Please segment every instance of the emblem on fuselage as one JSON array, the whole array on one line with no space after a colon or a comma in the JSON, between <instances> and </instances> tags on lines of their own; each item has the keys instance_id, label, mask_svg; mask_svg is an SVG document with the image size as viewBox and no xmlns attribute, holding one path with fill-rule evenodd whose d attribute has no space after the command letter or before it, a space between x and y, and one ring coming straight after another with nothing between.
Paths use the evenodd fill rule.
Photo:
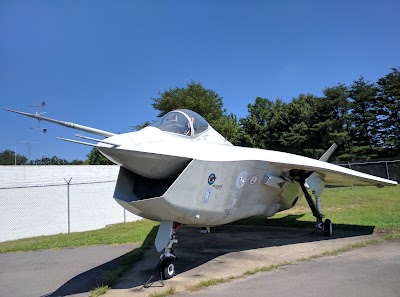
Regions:
<instances>
[{"instance_id":1,"label":"emblem on fuselage","mask_svg":"<svg viewBox=\"0 0 400 297\"><path fill-rule=\"evenodd\" d=\"M208 180L208 184L210 185L214 184L214 183L216 179L216 175L213 173L209 175Z\"/></svg>"}]
</instances>

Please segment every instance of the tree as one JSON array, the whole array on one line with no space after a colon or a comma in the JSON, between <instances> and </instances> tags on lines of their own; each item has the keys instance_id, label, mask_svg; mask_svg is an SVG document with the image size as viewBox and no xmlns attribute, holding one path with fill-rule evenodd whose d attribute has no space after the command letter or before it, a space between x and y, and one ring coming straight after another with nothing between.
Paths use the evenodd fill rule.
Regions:
<instances>
[{"instance_id":1,"label":"tree","mask_svg":"<svg viewBox=\"0 0 400 297\"><path fill-rule=\"evenodd\" d=\"M114 165L114 163L113 163L106 158L95 148L94 147L88 155L87 154L88 159L83 163L86 165Z\"/></svg>"},{"instance_id":2,"label":"tree","mask_svg":"<svg viewBox=\"0 0 400 297\"><path fill-rule=\"evenodd\" d=\"M75 159L68 164L70 165L83 165L84 163L84 161L76 159Z\"/></svg>"},{"instance_id":3,"label":"tree","mask_svg":"<svg viewBox=\"0 0 400 297\"><path fill-rule=\"evenodd\" d=\"M400 156L400 80L400 68L398 69L392 68L392 71L384 77L379 79L377 83L377 96L378 112L380 117L379 122L383 140L382 144L384 149L389 151L388 155L397 157Z\"/></svg>"},{"instance_id":4,"label":"tree","mask_svg":"<svg viewBox=\"0 0 400 297\"><path fill-rule=\"evenodd\" d=\"M377 108L376 103L377 92L374 84L367 82L362 76L358 80L353 82L349 89L349 97L351 101L351 116L350 114L351 124L350 132L351 140L351 146L350 150L352 159L365 160L376 158L381 150L379 137Z\"/></svg>"},{"instance_id":5,"label":"tree","mask_svg":"<svg viewBox=\"0 0 400 297\"><path fill-rule=\"evenodd\" d=\"M51 158L43 156L42 158L34 160L29 161L29 165L69 165L69 163L66 159L62 159L56 156L51 157Z\"/></svg>"},{"instance_id":6,"label":"tree","mask_svg":"<svg viewBox=\"0 0 400 297\"><path fill-rule=\"evenodd\" d=\"M324 96L315 101L314 113L312 117L312 141L309 148L313 148L313 158L319 158L334 142L339 146L334 155L340 160L348 158L349 140L350 139L349 132L350 123L349 112L348 88L343 84L338 84L337 86L326 88L323 91Z\"/></svg>"},{"instance_id":7,"label":"tree","mask_svg":"<svg viewBox=\"0 0 400 297\"><path fill-rule=\"evenodd\" d=\"M28 161L26 157L22 155L18 154L15 157L15 152L11 150L4 150L4 151L0 153L0 165L25 165L27 162Z\"/></svg>"},{"instance_id":8,"label":"tree","mask_svg":"<svg viewBox=\"0 0 400 297\"><path fill-rule=\"evenodd\" d=\"M283 111L286 107L286 103L279 99L274 102L266 98L256 97L254 104L248 104L248 109L249 115L246 117L239 120L240 124L240 128L238 132L238 144L242 146L253 147L264 149L280 150L282 148L280 142L281 132L287 128L283 127L287 124L282 116L284 115Z\"/></svg>"},{"instance_id":9,"label":"tree","mask_svg":"<svg viewBox=\"0 0 400 297\"><path fill-rule=\"evenodd\" d=\"M144 123L133 126L132 125L132 129L135 131L138 131L150 125L152 123L149 121L145 121Z\"/></svg>"},{"instance_id":10,"label":"tree","mask_svg":"<svg viewBox=\"0 0 400 297\"><path fill-rule=\"evenodd\" d=\"M338 85L338 86L324 90L325 97L320 98L310 94L301 94L289 103L285 103L278 99L274 102L264 98L257 97L254 104L248 104L249 115L245 118L240 119L240 129L239 133L240 145L275 150L304 155L315 158L319 158L329 147L334 142L341 144L346 142L348 136L344 128L347 124L346 119L348 108L347 93L345 85Z\"/></svg>"},{"instance_id":11,"label":"tree","mask_svg":"<svg viewBox=\"0 0 400 297\"><path fill-rule=\"evenodd\" d=\"M159 117L160 117L173 110L180 109L188 109L196 112L205 118L211 126L229 140L235 139L235 136L239 127L236 116L232 114L228 115L223 107L222 97L212 90L204 88L200 83L191 82L184 88L177 87L173 89L169 89L159 93L159 97L155 98L152 98L153 103L152 104L153 108L159 111Z\"/></svg>"}]
</instances>

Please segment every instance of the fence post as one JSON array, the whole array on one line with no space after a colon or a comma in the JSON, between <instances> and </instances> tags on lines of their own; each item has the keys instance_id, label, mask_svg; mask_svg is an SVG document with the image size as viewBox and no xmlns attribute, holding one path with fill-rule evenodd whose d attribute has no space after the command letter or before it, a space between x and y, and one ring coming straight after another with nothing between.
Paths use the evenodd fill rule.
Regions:
<instances>
[{"instance_id":1,"label":"fence post","mask_svg":"<svg viewBox=\"0 0 400 297\"><path fill-rule=\"evenodd\" d=\"M388 163L389 162L385 161L385 165L386 169L387 179L390 179L390 176L388 168Z\"/></svg>"},{"instance_id":2,"label":"fence post","mask_svg":"<svg viewBox=\"0 0 400 297\"><path fill-rule=\"evenodd\" d=\"M70 185L72 178L73 177L71 177L68 182L64 177L64 179L67 184L67 198L68 214L68 234L70 234Z\"/></svg>"}]
</instances>

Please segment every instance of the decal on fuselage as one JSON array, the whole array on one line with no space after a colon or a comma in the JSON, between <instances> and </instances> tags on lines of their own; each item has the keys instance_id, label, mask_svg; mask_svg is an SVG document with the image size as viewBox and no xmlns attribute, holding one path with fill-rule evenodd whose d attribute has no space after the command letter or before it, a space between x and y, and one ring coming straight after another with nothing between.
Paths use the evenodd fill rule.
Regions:
<instances>
[{"instance_id":1,"label":"decal on fuselage","mask_svg":"<svg viewBox=\"0 0 400 297\"><path fill-rule=\"evenodd\" d=\"M256 176L252 176L254 177L251 177L249 181L250 185L254 185L258 180L258 177Z\"/></svg>"},{"instance_id":2,"label":"decal on fuselage","mask_svg":"<svg viewBox=\"0 0 400 297\"><path fill-rule=\"evenodd\" d=\"M211 189L208 189L205 194L203 199L203 203L208 203L211 193Z\"/></svg>"},{"instance_id":3,"label":"decal on fuselage","mask_svg":"<svg viewBox=\"0 0 400 297\"><path fill-rule=\"evenodd\" d=\"M236 186L239 190L246 182L247 178L247 171L242 171L239 175L236 182Z\"/></svg>"},{"instance_id":4,"label":"decal on fuselage","mask_svg":"<svg viewBox=\"0 0 400 297\"><path fill-rule=\"evenodd\" d=\"M216 179L216 175L213 173L209 175L208 179L208 183L209 185L213 185Z\"/></svg>"}]
</instances>

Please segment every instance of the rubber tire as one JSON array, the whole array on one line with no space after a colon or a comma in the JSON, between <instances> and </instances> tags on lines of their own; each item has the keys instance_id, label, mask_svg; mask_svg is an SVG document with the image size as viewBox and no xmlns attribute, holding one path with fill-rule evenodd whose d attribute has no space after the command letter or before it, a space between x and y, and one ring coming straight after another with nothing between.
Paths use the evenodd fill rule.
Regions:
<instances>
[{"instance_id":1,"label":"rubber tire","mask_svg":"<svg viewBox=\"0 0 400 297\"><path fill-rule=\"evenodd\" d=\"M161 271L163 280L166 280L172 278L174 275L175 277L175 259L171 258L164 258L161 263Z\"/></svg>"},{"instance_id":2,"label":"rubber tire","mask_svg":"<svg viewBox=\"0 0 400 297\"><path fill-rule=\"evenodd\" d=\"M331 220L327 219L324 222L323 229L324 227L324 235L327 236L332 236L333 231L332 230L332 225Z\"/></svg>"}]
</instances>

